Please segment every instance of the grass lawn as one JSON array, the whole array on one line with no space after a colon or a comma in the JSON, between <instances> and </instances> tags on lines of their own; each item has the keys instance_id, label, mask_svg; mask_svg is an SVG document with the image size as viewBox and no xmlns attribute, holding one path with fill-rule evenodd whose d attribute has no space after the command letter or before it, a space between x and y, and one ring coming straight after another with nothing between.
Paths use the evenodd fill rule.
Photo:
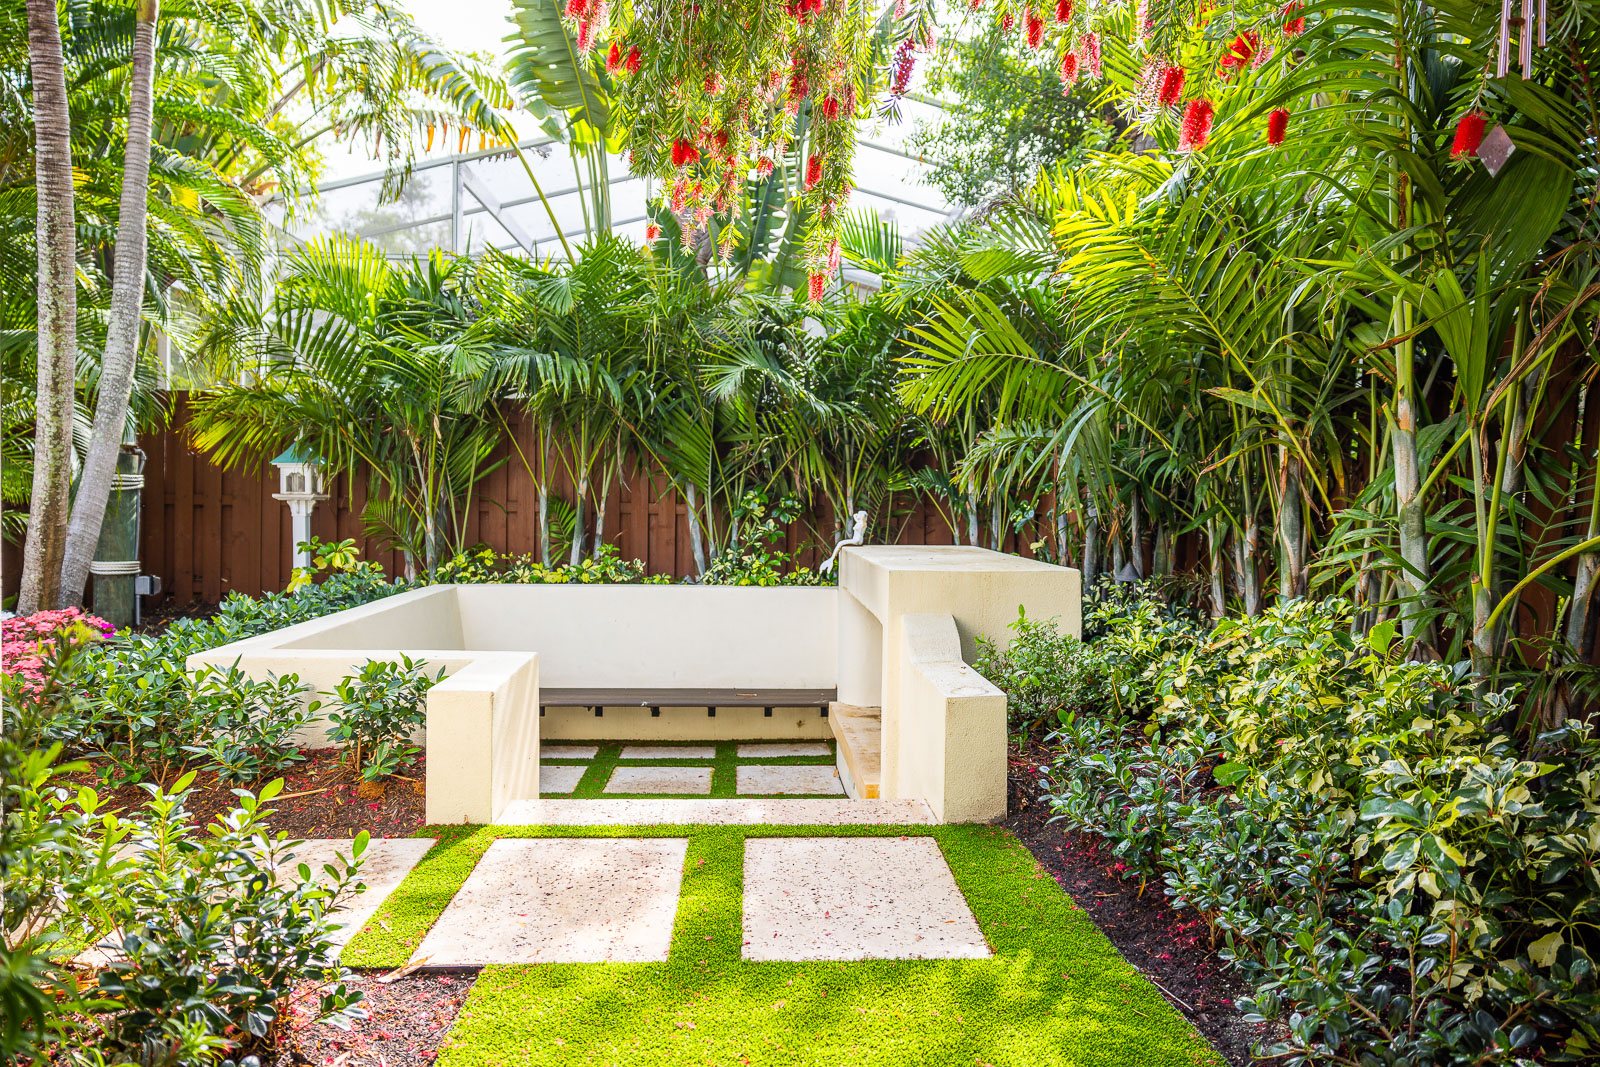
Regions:
<instances>
[{"instance_id":1,"label":"grass lawn","mask_svg":"<svg viewBox=\"0 0 1600 1067\"><path fill-rule=\"evenodd\" d=\"M659 798L662 794L648 793L606 792L605 787L617 767L691 767L712 769L711 787L708 794L684 794L690 796L725 798L752 794L739 794L737 790L737 771L739 766L814 765L833 767L835 756L739 757L737 751L740 743L772 743L768 742L710 741L652 741L647 743L656 748L693 748L714 747L716 755L712 759L688 757L680 758L622 759L622 751L630 742L592 742L555 740L552 745L594 744L598 752L593 759L541 758L543 766L581 766L587 769L572 793L543 793L545 798ZM806 794L764 794L760 796L792 798ZM828 740L819 738L815 742L832 744Z\"/></svg>"},{"instance_id":2,"label":"grass lawn","mask_svg":"<svg viewBox=\"0 0 1600 1067\"><path fill-rule=\"evenodd\" d=\"M804 1067L957 1065L1011 1067L1221 1064L1221 1059L1114 948L1007 831L987 826L889 827L652 826L646 827L430 827L439 842L346 950L351 966L398 966L404 962L496 837L671 837L689 840L683 883L669 959L666 963L521 965L484 968L437 1063L442 1067L733 1065ZM995 955L987 960L919 960L824 963L745 962L742 958L741 903L745 838L761 836L903 836L934 837Z\"/></svg>"}]
</instances>

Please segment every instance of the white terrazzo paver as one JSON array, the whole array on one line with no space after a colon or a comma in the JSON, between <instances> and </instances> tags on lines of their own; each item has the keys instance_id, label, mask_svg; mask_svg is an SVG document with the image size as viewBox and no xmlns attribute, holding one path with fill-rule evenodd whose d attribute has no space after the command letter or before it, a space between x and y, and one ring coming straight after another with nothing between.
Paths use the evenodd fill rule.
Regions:
<instances>
[{"instance_id":1,"label":"white terrazzo paver","mask_svg":"<svg viewBox=\"0 0 1600 1067\"><path fill-rule=\"evenodd\" d=\"M738 745L737 754L739 758L767 758L809 756L828 756L833 754L830 748L825 742L777 742L775 743L747 743Z\"/></svg>"},{"instance_id":2,"label":"white terrazzo paver","mask_svg":"<svg viewBox=\"0 0 1600 1067\"><path fill-rule=\"evenodd\" d=\"M687 840L686 839L501 839L493 842L416 951L414 960L426 959L429 967L537 963L659 962L667 959L680 891Z\"/></svg>"},{"instance_id":3,"label":"white terrazzo paver","mask_svg":"<svg viewBox=\"0 0 1600 1067\"><path fill-rule=\"evenodd\" d=\"M394 838L374 838L369 841L356 877L366 888L360 893L347 898L347 904L334 912L334 918L342 924L332 937L333 942L342 946L359 932L433 845L436 839ZM336 862L336 857L348 857L352 842L347 839L311 839L295 849L295 858L277 871L278 880L299 876L296 868L299 863L307 863L317 881L326 881L323 865Z\"/></svg>"},{"instance_id":4,"label":"white terrazzo paver","mask_svg":"<svg viewBox=\"0 0 1600 1067\"><path fill-rule=\"evenodd\" d=\"M549 765L542 764L540 768L539 788L541 793L553 793L568 794L572 793L587 770L585 766Z\"/></svg>"},{"instance_id":5,"label":"white terrazzo paver","mask_svg":"<svg viewBox=\"0 0 1600 1067\"><path fill-rule=\"evenodd\" d=\"M992 954L934 839L912 838L751 838L746 841L743 922L745 960L843 961L868 959L987 958Z\"/></svg>"},{"instance_id":6,"label":"white terrazzo paver","mask_svg":"<svg viewBox=\"0 0 1600 1067\"><path fill-rule=\"evenodd\" d=\"M710 760L715 758L715 747L710 745L690 745L684 746L662 745L631 745L623 747L620 759L703 759Z\"/></svg>"},{"instance_id":7,"label":"white terrazzo paver","mask_svg":"<svg viewBox=\"0 0 1600 1067\"><path fill-rule=\"evenodd\" d=\"M748 795L789 794L806 795L842 795L846 792L834 766L808 765L752 765L737 767L737 793Z\"/></svg>"},{"instance_id":8,"label":"white terrazzo paver","mask_svg":"<svg viewBox=\"0 0 1600 1067\"><path fill-rule=\"evenodd\" d=\"M858 800L841 798L714 799L706 798L558 798L512 801L502 812L495 824L510 826L687 825L932 825L936 821L924 801L903 799Z\"/></svg>"},{"instance_id":9,"label":"white terrazzo paver","mask_svg":"<svg viewBox=\"0 0 1600 1067\"><path fill-rule=\"evenodd\" d=\"M598 753L598 746L592 745L570 745L542 744L540 750L541 758L556 759L576 759L591 760L595 758Z\"/></svg>"},{"instance_id":10,"label":"white terrazzo paver","mask_svg":"<svg viewBox=\"0 0 1600 1067\"><path fill-rule=\"evenodd\" d=\"M687 767L632 767L618 766L602 792L611 793L685 794L710 794L712 773L711 768Z\"/></svg>"}]
</instances>

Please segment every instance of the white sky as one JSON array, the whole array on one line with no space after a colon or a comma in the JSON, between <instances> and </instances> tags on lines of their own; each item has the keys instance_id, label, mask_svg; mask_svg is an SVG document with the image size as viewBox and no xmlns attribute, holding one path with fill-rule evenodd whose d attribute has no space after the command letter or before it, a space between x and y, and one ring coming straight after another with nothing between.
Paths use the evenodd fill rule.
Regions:
<instances>
[{"instance_id":1,"label":"white sky","mask_svg":"<svg viewBox=\"0 0 1600 1067\"><path fill-rule=\"evenodd\" d=\"M502 40L510 31L509 15L513 7L508 0L408 0L404 5L424 28L443 44L457 51L502 53Z\"/></svg>"}]
</instances>

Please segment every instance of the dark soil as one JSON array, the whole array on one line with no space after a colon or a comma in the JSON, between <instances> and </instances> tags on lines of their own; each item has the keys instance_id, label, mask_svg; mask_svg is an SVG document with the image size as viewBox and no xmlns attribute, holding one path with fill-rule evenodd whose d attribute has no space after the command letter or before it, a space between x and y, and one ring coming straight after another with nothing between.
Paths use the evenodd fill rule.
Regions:
<instances>
[{"instance_id":1,"label":"dark soil","mask_svg":"<svg viewBox=\"0 0 1600 1067\"><path fill-rule=\"evenodd\" d=\"M159 635L173 622L180 619L204 619L216 614L219 604L203 601L195 601L186 605L180 605L169 598L165 598L152 606L147 598L141 610L138 625L134 627L136 632L154 636Z\"/></svg>"},{"instance_id":2,"label":"dark soil","mask_svg":"<svg viewBox=\"0 0 1600 1067\"><path fill-rule=\"evenodd\" d=\"M1026 751L1011 750L1007 828L1017 836L1134 967L1140 970L1230 1063L1242 1067L1252 1062L1251 1045L1273 1035L1268 1024L1248 1024L1234 1003L1249 987L1216 956L1205 921L1193 911L1170 908L1160 886L1122 877L1123 865L1110 855L1102 839L1049 822L1050 812L1038 793L1038 766L1049 757L1046 747L1039 744Z\"/></svg>"},{"instance_id":3,"label":"dark soil","mask_svg":"<svg viewBox=\"0 0 1600 1067\"><path fill-rule=\"evenodd\" d=\"M352 985L363 991L368 1017L343 1030L313 1021L317 988L311 985L299 991L301 999L291 1013L289 1028L274 1055L261 1057L262 1067L431 1067L476 977L475 973L419 973L385 984L378 982L379 972L357 974Z\"/></svg>"},{"instance_id":4,"label":"dark soil","mask_svg":"<svg viewBox=\"0 0 1600 1067\"><path fill-rule=\"evenodd\" d=\"M249 787L255 793L275 776L286 779L282 793L267 805L272 811L265 821L272 832L282 831L294 838L348 838L365 829L371 837L405 837L422 825L424 813L424 757L420 756L400 774L378 784L363 784L350 766L341 759L341 749L307 750L306 759ZM238 783L219 781L213 772L201 772L195 779L186 805L199 825L236 806ZM137 785L126 785L109 794L109 805L131 812L147 803L148 793ZM91 771L70 777L87 784L96 784L95 761L89 760Z\"/></svg>"}]
</instances>

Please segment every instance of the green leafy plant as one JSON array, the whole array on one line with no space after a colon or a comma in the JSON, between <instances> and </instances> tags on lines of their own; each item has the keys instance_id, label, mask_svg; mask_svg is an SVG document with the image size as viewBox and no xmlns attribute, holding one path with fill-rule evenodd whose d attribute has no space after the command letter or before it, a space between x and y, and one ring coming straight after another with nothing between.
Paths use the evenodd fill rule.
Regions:
<instances>
[{"instance_id":1,"label":"green leafy plant","mask_svg":"<svg viewBox=\"0 0 1600 1067\"><path fill-rule=\"evenodd\" d=\"M334 709L327 714L329 738L346 748L353 765L365 781L376 781L392 775L422 750L409 739L426 721L426 693L447 674L443 666L432 679L425 672L426 661L415 661L402 654L399 661L368 660L357 675L348 676L335 686Z\"/></svg>"},{"instance_id":2,"label":"green leafy plant","mask_svg":"<svg viewBox=\"0 0 1600 1067\"><path fill-rule=\"evenodd\" d=\"M1056 620L1032 620L1022 610L1010 627L1016 635L1005 649L986 636L978 637L978 656L973 666L986 678L1007 692L1007 717L1012 729L1026 734L1067 723L1083 711L1102 711L1112 703L1105 667L1106 653L1096 645L1089 645L1059 630Z\"/></svg>"},{"instance_id":3,"label":"green leafy plant","mask_svg":"<svg viewBox=\"0 0 1600 1067\"><path fill-rule=\"evenodd\" d=\"M185 746L183 750L206 761L205 769L215 770L222 780L254 783L265 774L284 769L303 758L293 736L314 721L321 702L304 698L306 688L295 674L280 677L270 674L265 681L254 681L234 664L225 669L209 665L194 676L188 695L191 716L207 725L204 743Z\"/></svg>"},{"instance_id":4,"label":"green leafy plant","mask_svg":"<svg viewBox=\"0 0 1600 1067\"><path fill-rule=\"evenodd\" d=\"M763 492L746 492L733 511L734 531L729 545L717 555L700 579L700 584L751 586L805 585L831 585L831 579L807 567L795 566L794 554L776 546L784 541L787 528L800 514L799 501L789 496L772 501Z\"/></svg>"}]
</instances>

